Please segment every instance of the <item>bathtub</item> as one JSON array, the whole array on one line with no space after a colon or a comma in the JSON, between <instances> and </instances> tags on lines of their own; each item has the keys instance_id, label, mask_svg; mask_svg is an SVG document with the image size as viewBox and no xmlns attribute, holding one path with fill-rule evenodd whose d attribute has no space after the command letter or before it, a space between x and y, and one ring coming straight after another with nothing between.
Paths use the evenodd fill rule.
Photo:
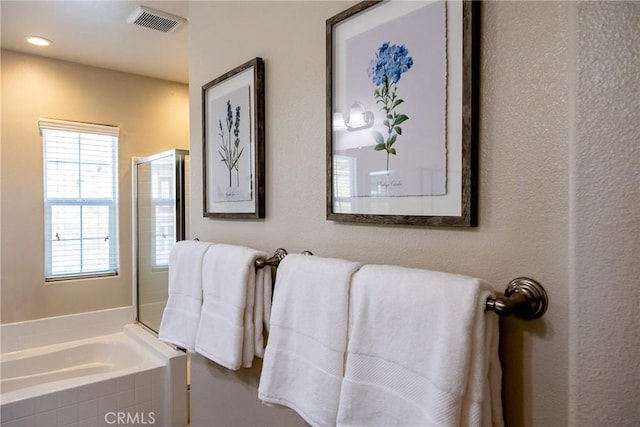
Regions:
<instances>
[{"instance_id":1,"label":"bathtub","mask_svg":"<svg viewBox=\"0 0 640 427\"><path fill-rule=\"evenodd\" d=\"M3 405L26 397L100 381L163 366L163 362L155 355L149 352L127 334L123 332L104 336L26 350L0 355L0 390Z\"/></svg>"},{"instance_id":2,"label":"bathtub","mask_svg":"<svg viewBox=\"0 0 640 427\"><path fill-rule=\"evenodd\" d=\"M63 426L68 425L89 426L125 424L130 425L182 426L187 424L186 355L158 341L155 336L137 324L124 325L121 332L14 351L0 355L0 413L2 426L27 425Z\"/></svg>"}]
</instances>

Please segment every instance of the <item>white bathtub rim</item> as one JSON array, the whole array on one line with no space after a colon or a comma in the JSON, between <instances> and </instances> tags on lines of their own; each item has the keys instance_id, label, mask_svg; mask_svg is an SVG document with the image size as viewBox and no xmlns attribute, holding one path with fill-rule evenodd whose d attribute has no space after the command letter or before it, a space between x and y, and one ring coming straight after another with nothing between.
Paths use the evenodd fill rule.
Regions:
<instances>
[{"instance_id":1,"label":"white bathtub rim","mask_svg":"<svg viewBox=\"0 0 640 427\"><path fill-rule=\"evenodd\" d=\"M137 323L134 324L129 324L124 326L124 333L131 337L136 341L144 346L158 357L166 361L169 359L176 357L185 357L185 352L176 349L175 346L160 341L155 334L151 333L144 325Z\"/></svg>"},{"instance_id":2,"label":"white bathtub rim","mask_svg":"<svg viewBox=\"0 0 640 427\"><path fill-rule=\"evenodd\" d=\"M128 339L137 351L145 352L144 360L129 367L117 370L61 380L49 383L40 384L9 392L0 395L0 404L4 405L29 398L66 390L108 380L135 373L143 372L167 365L167 357L154 351L142 342L140 337L136 336L135 325L132 325L128 334L126 329L122 332L74 341L12 352L0 355L0 361L14 360L39 354L46 352L59 350L74 346L111 339Z\"/></svg>"}]
</instances>

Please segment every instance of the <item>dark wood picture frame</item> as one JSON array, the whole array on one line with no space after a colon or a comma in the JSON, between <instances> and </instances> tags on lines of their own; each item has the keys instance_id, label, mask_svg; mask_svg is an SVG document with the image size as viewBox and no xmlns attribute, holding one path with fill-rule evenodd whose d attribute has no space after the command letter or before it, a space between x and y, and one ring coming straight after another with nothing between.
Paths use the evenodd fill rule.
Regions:
<instances>
[{"instance_id":1,"label":"dark wood picture frame","mask_svg":"<svg viewBox=\"0 0 640 427\"><path fill-rule=\"evenodd\" d=\"M336 135L335 114L339 109L336 104L336 87L344 88L348 79L344 77L346 67L336 70L337 59L347 57L345 36L335 34L354 34L346 30L337 31L341 25L355 26L357 22L370 13L369 19L381 20L384 15L374 10L383 7L388 7L394 1L363 1L326 20L326 154L327 158L326 195L327 219L340 222L453 227L477 227L478 125L479 2L464 0L461 5L462 11L456 15L462 18L456 23L462 31L460 43L461 68L458 72L461 77L458 82L461 99L449 99L449 81L447 81L446 108L450 116L449 102L458 102L461 115L456 123L460 127L461 141L456 141L461 158L459 163L461 169L456 180L460 185L452 199L458 205L459 211L445 214L430 212L428 208L423 211L406 213L390 213L385 209L367 208L363 210L341 208L341 200L336 199L337 180L340 175L336 174L334 159L336 152ZM392 206L397 201L403 204L402 197L388 197L384 199ZM446 52L447 68L452 54L448 45ZM445 138L447 157L451 151L449 145L453 142ZM447 165L446 176L448 186L450 169ZM451 26L450 18L446 12L447 27ZM451 118L447 117L445 126L449 126ZM384 149L379 143L375 150ZM365 206L376 206L377 201ZM389 164L387 159L387 175L389 175ZM375 197L358 197L373 200ZM356 200L353 195L346 200ZM340 42L336 37L344 37ZM421 197L441 197L437 196L420 196ZM341 83L336 81L342 77ZM445 8L451 7L446 3Z\"/></svg>"},{"instance_id":2,"label":"dark wood picture frame","mask_svg":"<svg viewBox=\"0 0 640 427\"><path fill-rule=\"evenodd\" d=\"M265 96L264 63L262 58L256 57L202 86L203 166L203 217L237 219L259 219L265 217ZM249 109L248 119L246 113Z\"/></svg>"}]
</instances>

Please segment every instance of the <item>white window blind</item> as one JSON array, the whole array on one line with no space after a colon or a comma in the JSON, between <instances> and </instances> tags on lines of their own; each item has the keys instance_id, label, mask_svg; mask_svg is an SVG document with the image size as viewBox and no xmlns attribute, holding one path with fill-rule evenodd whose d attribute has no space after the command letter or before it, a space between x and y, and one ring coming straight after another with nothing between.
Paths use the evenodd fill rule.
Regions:
<instances>
[{"instance_id":1,"label":"white window blind","mask_svg":"<svg viewBox=\"0 0 640 427\"><path fill-rule=\"evenodd\" d=\"M356 166L356 159L353 157L341 155L334 155L333 160L333 191L334 203L340 212L347 213L351 212L351 203L349 199L355 196L356 182L355 184Z\"/></svg>"},{"instance_id":2,"label":"white window blind","mask_svg":"<svg viewBox=\"0 0 640 427\"><path fill-rule=\"evenodd\" d=\"M154 257L154 267L168 267L170 253L176 241L176 197L174 188L175 176L175 160L173 156L168 156L163 158L156 160L151 163L152 174L151 193L152 202L154 207L152 224L153 228L152 237L152 241Z\"/></svg>"},{"instance_id":3,"label":"white window blind","mask_svg":"<svg viewBox=\"0 0 640 427\"><path fill-rule=\"evenodd\" d=\"M118 274L118 231L117 154L119 129L116 127L47 119L40 119L39 124L43 142L45 229L45 275L47 281L90 276L113 275Z\"/></svg>"},{"instance_id":4,"label":"white window blind","mask_svg":"<svg viewBox=\"0 0 640 427\"><path fill-rule=\"evenodd\" d=\"M347 198L355 196L355 167L356 159L352 157L340 155L334 155L334 161L333 165L334 173L334 196L338 198Z\"/></svg>"}]
</instances>

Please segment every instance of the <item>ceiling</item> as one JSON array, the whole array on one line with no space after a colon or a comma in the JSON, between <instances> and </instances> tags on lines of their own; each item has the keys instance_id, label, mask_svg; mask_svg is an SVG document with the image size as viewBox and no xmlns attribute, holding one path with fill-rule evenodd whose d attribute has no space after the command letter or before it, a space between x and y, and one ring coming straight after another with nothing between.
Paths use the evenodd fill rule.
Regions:
<instances>
[{"instance_id":1,"label":"ceiling","mask_svg":"<svg viewBox=\"0 0 640 427\"><path fill-rule=\"evenodd\" d=\"M6 49L104 68L138 74L166 80L188 83L188 37L189 23L186 22L172 32L166 33L127 23L127 19L137 7L141 5L184 18L188 17L188 1L144 1L91 0L79 1L20 1L2 0L0 4L1 24L1 47ZM37 47L26 43L25 36L36 35L52 40L52 44L47 47Z\"/></svg>"}]
</instances>

